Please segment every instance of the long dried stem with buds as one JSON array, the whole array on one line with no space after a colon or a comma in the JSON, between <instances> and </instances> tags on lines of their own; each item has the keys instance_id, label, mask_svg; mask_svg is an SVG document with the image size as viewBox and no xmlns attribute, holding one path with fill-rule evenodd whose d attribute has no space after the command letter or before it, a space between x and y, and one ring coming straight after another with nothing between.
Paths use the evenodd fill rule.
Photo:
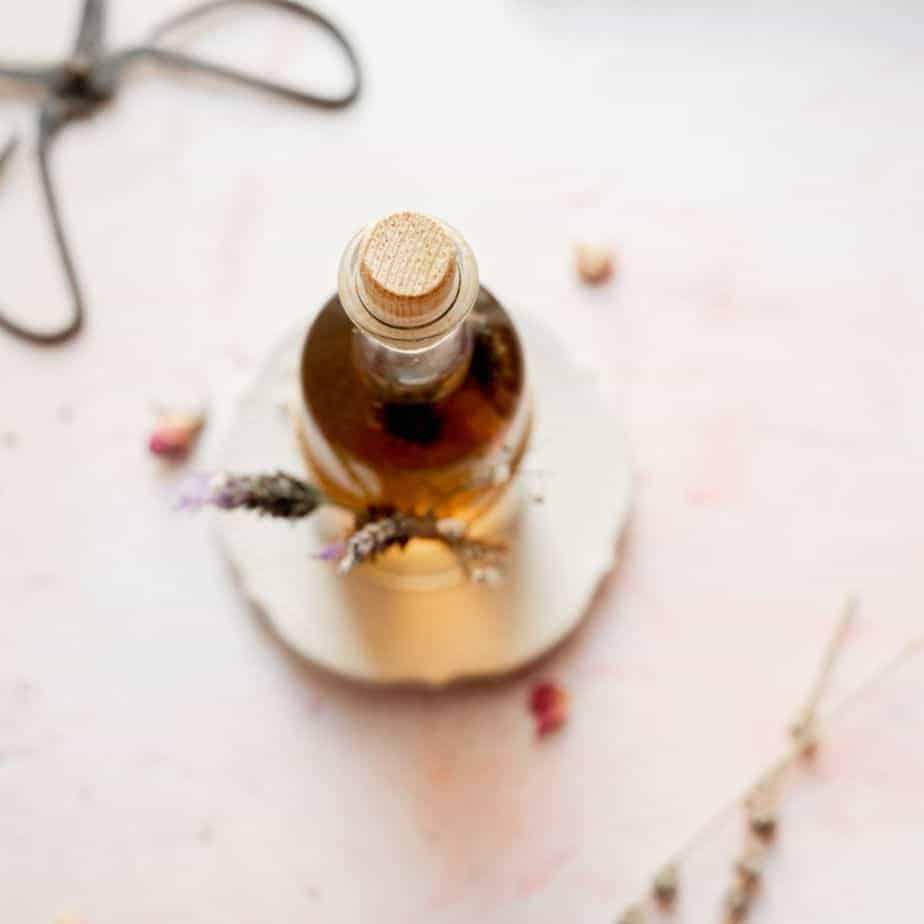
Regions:
<instances>
[{"instance_id":1,"label":"long dried stem with buds","mask_svg":"<svg viewBox=\"0 0 924 924\"><path fill-rule=\"evenodd\" d=\"M725 805L693 834L659 870L652 882L651 897L664 915L677 902L680 890L679 873L682 862L734 805L743 803L747 816L747 833L743 849L733 864L732 879L725 896L723 919L730 924L738 924L745 919L753 903L762 875L766 853L779 824L778 808L781 791L787 776L798 761L814 754L820 739L819 707L857 609L857 600L850 597L829 642L809 694L789 732L789 746L783 756L764 772L744 793ZM619 920L624 924L644 924L649 919L646 900L628 907ZM839 712L895 665L893 660L836 710ZM910 649L905 649L898 657L903 658Z\"/></svg>"}]
</instances>

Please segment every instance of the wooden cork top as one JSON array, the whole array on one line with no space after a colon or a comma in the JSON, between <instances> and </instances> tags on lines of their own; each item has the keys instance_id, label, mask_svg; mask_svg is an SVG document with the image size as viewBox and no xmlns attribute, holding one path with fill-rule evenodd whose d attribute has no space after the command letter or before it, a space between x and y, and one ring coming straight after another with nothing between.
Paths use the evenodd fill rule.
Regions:
<instances>
[{"instance_id":1,"label":"wooden cork top","mask_svg":"<svg viewBox=\"0 0 924 924\"><path fill-rule=\"evenodd\" d=\"M451 305L459 285L455 244L440 222L419 213L402 212L393 214L379 221L370 228L361 246L359 268L367 307L381 322L398 327L416 327L424 325L441 316Z\"/></svg>"}]
</instances>

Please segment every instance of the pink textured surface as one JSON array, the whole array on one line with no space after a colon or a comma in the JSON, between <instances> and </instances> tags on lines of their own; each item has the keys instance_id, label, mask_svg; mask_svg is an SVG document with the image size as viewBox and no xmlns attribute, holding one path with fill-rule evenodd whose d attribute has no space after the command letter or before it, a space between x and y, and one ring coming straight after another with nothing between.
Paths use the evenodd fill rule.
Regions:
<instances>
[{"instance_id":1,"label":"pink textured surface","mask_svg":"<svg viewBox=\"0 0 924 924\"><path fill-rule=\"evenodd\" d=\"M44 924L67 912L90 924L295 920L518 924L610 920L681 840L776 753L846 592L859 591L865 605L831 697L837 699L922 628L924 515L920 282L923 22L898 8L843 3L812 11L609 8L610 4L472 3L454 13L451 42L438 4L338 4L369 65L369 92L351 113L305 113L204 82L139 75L110 111L65 135L55 158L93 309L86 335L69 349L43 353L0 338L0 909L16 924ZM441 215L465 232L494 291L561 324L562 337L597 369L626 420L639 473L636 512L622 561L580 634L528 676L435 696L354 689L307 667L283 651L236 594L203 520L177 518L167 507L176 475L145 454L152 402L213 400L213 416L194 463L213 458L231 396L278 333L329 294L341 245L369 217L408 207ZM783 856L760 920L866 922L881 899L894 919L916 899L916 860L923 852L920 658L900 683L833 740L817 780L793 794ZM60 284L48 265L31 172L21 163L2 184L0 253L6 254L0 298L51 319ZM71 0L46 0L3 14L0 54L51 56L70 40ZM251 21L212 43L231 55L262 40L255 61L336 76L335 64L298 33ZM525 703L533 679L558 677L573 697L568 727L537 744ZM618 283L585 291L573 280L569 248L578 239L610 239L620 250ZM165 10L151 0L121 0L113 11L116 37L132 39ZM25 124L25 112L8 105L2 125Z\"/></svg>"}]
</instances>

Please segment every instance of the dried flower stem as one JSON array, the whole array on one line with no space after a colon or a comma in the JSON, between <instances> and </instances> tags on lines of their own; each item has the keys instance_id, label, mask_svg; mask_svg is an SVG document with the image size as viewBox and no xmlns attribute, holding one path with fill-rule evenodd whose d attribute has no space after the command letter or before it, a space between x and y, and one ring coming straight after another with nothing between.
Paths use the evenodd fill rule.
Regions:
<instances>
[{"instance_id":1,"label":"dried flower stem","mask_svg":"<svg viewBox=\"0 0 924 924\"><path fill-rule=\"evenodd\" d=\"M830 640L814 683L803 707L791 729L791 733L795 744L801 746L802 752L807 753L813 746L818 707L829 683L833 670L847 637L848 631L856 615L859 600L853 595L847 600L840 620Z\"/></svg>"},{"instance_id":2,"label":"dried flower stem","mask_svg":"<svg viewBox=\"0 0 924 924\"><path fill-rule=\"evenodd\" d=\"M769 781L779 779L791 765L801 752L801 748L790 746L785 755L773 764L752 784L746 789L743 795L738 795L729 803L725 804L699 828L694 833L673 856L673 862L677 862L690 852L721 819L726 816L730 807L743 801L747 802L751 795ZM808 697L800 713L800 717L808 716L817 723L817 708L832 671L846 635L846 631L856 612L856 598L850 597L829 643Z\"/></svg>"},{"instance_id":3,"label":"dried flower stem","mask_svg":"<svg viewBox=\"0 0 924 924\"><path fill-rule=\"evenodd\" d=\"M818 743L818 708L846 639L849 628L855 617L858 603L856 597L850 596L846 602L839 620L825 650L808 695L795 721L790 727L790 750L781 762L758 781L745 798L745 804L749 810L751 827L754 833L761 837L772 837L776 827L776 817L775 810L784 777L798 758L810 754Z\"/></svg>"},{"instance_id":4,"label":"dried flower stem","mask_svg":"<svg viewBox=\"0 0 924 924\"><path fill-rule=\"evenodd\" d=\"M808 696L799 714L799 720L790 732L791 742L785 753L742 792L724 804L701 825L661 867L660 871L677 867L729 813L737 805L749 806L757 793L772 791L799 758L810 752L803 729L810 728L812 733L811 744L817 742L818 731L822 725L828 726L864 697L905 660L924 646L924 638L912 641L873 673L821 720L818 715L818 709L857 610L857 599L852 597L847 602L826 650ZM741 892L755 889L762 864L755 861L755 852L761 848L759 842L750 844L736 864L737 881L727 892L726 915L732 920L741 920L750 906L750 896Z\"/></svg>"},{"instance_id":5,"label":"dried flower stem","mask_svg":"<svg viewBox=\"0 0 924 924\"><path fill-rule=\"evenodd\" d=\"M745 802L750 794L768 777L781 775L793 765L802 753L800 749L792 747L742 793L725 803L698 828L673 855L672 859L662 870L673 867L692 852L719 823L728 816L735 806ZM924 647L924 637L911 642L881 666L823 719L825 727L832 724L898 668L904 661ZM749 860L746 864L740 858L736 863L737 882L733 882L726 893L725 906L726 919L733 922L742 920L750 907L751 895L759 880L762 864L755 865ZM642 904L634 904L626 912L626 920L641 924L646 920Z\"/></svg>"},{"instance_id":6,"label":"dried flower stem","mask_svg":"<svg viewBox=\"0 0 924 924\"><path fill-rule=\"evenodd\" d=\"M707 831L728 814L729 810L738 804L746 803L749 795L759 788L763 781L781 775L792 766L802 753L799 748L791 747L783 755L758 777L757 781L720 808L674 856L679 858L690 853ZM911 642L882 665L829 713L819 725L829 726L872 690L889 674L898 668L900 664L924 645L924 637Z\"/></svg>"}]
</instances>

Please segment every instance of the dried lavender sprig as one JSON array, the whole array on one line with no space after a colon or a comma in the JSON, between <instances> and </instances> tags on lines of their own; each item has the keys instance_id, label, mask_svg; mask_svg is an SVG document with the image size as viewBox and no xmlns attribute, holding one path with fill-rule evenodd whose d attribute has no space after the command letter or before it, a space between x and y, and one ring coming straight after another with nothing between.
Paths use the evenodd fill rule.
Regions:
<instances>
[{"instance_id":1,"label":"dried lavender sprig","mask_svg":"<svg viewBox=\"0 0 924 924\"><path fill-rule=\"evenodd\" d=\"M338 563L338 573L347 574L355 567L363 562L370 561L392 546L406 544L414 535L413 525L408 518L397 512L371 521L360 526L346 541L343 555Z\"/></svg>"},{"instance_id":2,"label":"dried lavender sprig","mask_svg":"<svg viewBox=\"0 0 924 924\"><path fill-rule=\"evenodd\" d=\"M432 515L415 516L385 509L373 509L360 518L360 525L347 540L338 568L339 574L347 574L359 564L372 560L392 546L404 546L413 538L431 539L442 542L454 552L468 575L474 579L493 582L500 577L499 560L504 551L502 546L476 540L465 535L465 523L451 518L440 519Z\"/></svg>"},{"instance_id":3,"label":"dried lavender sprig","mask_svg":"<svg viewBox=\"0 0 924 924\"><path fill-rule=\"evenodd\" d=\"M223 472L197 474L188 479L181 490L177 504L180 509L196 510L206 506L213 506L223 510L242 509L254 510L263 515L280 518L297 519L311 515L325 500L323 493L313 485L281 471L267 475L236 475Z\"/></svg>"}]
</instances>

